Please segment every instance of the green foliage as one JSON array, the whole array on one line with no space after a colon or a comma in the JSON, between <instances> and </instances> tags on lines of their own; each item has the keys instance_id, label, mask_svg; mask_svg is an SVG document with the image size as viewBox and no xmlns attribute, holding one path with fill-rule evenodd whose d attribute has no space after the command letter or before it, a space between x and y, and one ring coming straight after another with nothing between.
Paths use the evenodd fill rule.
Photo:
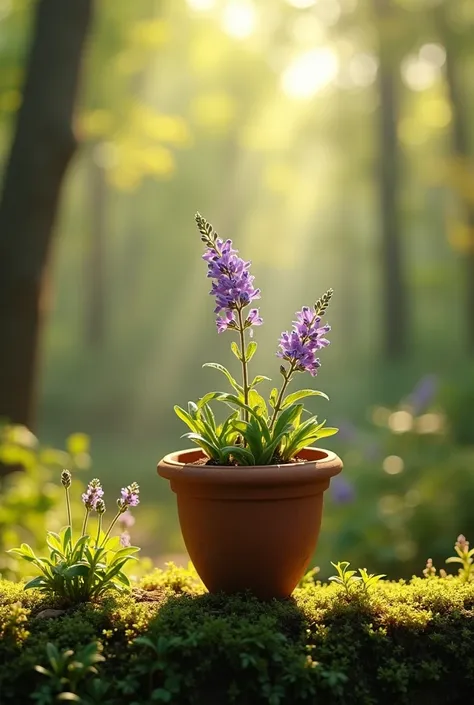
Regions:
<instances>
[{"instance_id":1,"label":"green foliage","mask_svg":"<svg viewBox=\"0 0 474 705\"><path fill-rule=\"evenodd\" d=\"M10 552L31 563L36 567L41 574L26 583L25 589L35 588L47 594L75 604L98 598L106 592L112 590L120 591L130 587L130 581L123 571L125 564L131 560L136 560L133 554L139 551L138 547L122 547L118 537L108 537L101 532L95 540L89 534L81 535L75 543L72 538L71 526L63 527L59 534L50 531L47 536L47 543L50 550L50 557L37 557L29 545L23 543L19 549L10 549Z\"/></svg>"},{"instance_id":2,"label":"green foliage","mask_svg":"<svg viewBox=\"0 0 474 705\"><path fill-rule=\"evenodd\" d=\"M248 595L230 596L207 594L193 571L171 565L144 578L136 592L82 605L50 620L38 617L41 610L52 605L37 591L24 592L21 585L0 581L0 635L8 634L21 608L23 637L0 639L0 689L3 705L16 705L33 699L42 705L69 700L89 705L150 705L156 701L177 705L200 705L213 702L241 705L299 705L320 701L333 705L391 702L395 705L413 705L423 701L435 705L461 705L472 682L474 643L472 612L474 584L457 578L413 578L409 583L382 581L373 584L367 594L356 588L349 596L339 584L320 585L309 578L289 600L261 602Z\"/></svg>"},{"instance_id":3,"label":"green foliage","mask_svg":"<svg viewBox=\"0 0 474 705\"><path fill-rule=\"evenodd\" d=\"M48 668L39 665L35 666L35 670L48 678L47 683L38 687L32 697L39 705L48 705L52 702L77 702L89 705L102 703L108 689L107 684L97 679L90 680L88 676L98 674L96 664L103 662L104 658L101 654L101 644L93 642L75 652L70 649L59 650L51 643L46 644L46 653L49 664ZM81 697L77 694L78 689L85 694Z\"/></svg>"},{"instance_id":4,"label":"green foliage","mask_svg":"<svg viewBox=\"0 0 474 705\"><path fill-rule=\"evenodd\" d=\"M344 459L345 471L340 481L351 484L349 496L338 496L339 481L332 481L325 512L318 552L319 565L328 564L332 555L352 556L352 565L371 565L374 572L407 578L416 573L429 555L436 565L442 565L451 547L445 536L458 536L462 527L468 535L474 531L474 518L471 508L474 501L474 447L458 446L444 409L437 397L432 398L423 408L417 408L408 396L393 406L377 405L367 411L371 422L366 427L343 424L334 449Z\"/></svg>"},{"instance_id":5,"label":"green foliage","mask_svg":"<svg viewBox=\"0 0 474 705\"><path fill-rule=\"evenodd\" d=\"M98 598L111 590L122 591L130 588L130 580L124 572L124 568L128 561L137 559L132 555L140 550L136 547L122 544L120 538L110 536L113 527L130 504L127 498L133 494L133 506L139 503L139 487L135 482L122 491L122 497L117 500L118 510L107 531L102 532L102 517L106 510L100 481L95 479L90 482L86 492L83 496L85 511L81 534L74 542L69 490L72 483L72 476L69 470L63 470L61 474L61 482L64 487L69 524L58 533L48 532L46 540L49 551L48 557L38 557L28 544L22 543L21 547L10 549L10 553L34 565L40 574L27 582L24 589L37 589L47 595L72 604L77 604ZM86 533L89 516L92 511L96 511L98 515L98 528L95 538Z\"/></svg>"},{"instance_id":6,"label":"green foliage","mask_svg":"<svg viewBox=\"0 0 474 705\"><path fill-rule=\"evenodd\" d=\"M267 465L274 462L291 462L303 448L313 443L320 438L335 434L338 429L325 427L325 422L319 423L315 415L302 422L303 405L294 403L308 396L322 396L327 398L325 394L311 389L301 390L288 395L280 405L278 413L273 416L269 415L269 408L275 408L275 394L270 394L269 405L254 387L269 378L259 375L249 384L248 405L244 400L244 389L221 364L207 362L205 366L214 368L223 373L237 394L210 392L196 402L188 402L188 412L178 406L174 406L177 416L188 425L192 432L183 435L201 447L209 458L219 464L258 465ZM237 411L232 414L222 423L218 425L209 404L213 399L233 407L237 407ZM245 411L245 419L239 418L239 410Z\"/></svg>"},{"instance_id":7,"label":"green foliage","mask_svg":"<svg viewBox=\"0 0 474 705\"><path fill-rule=\"evenodd\" d=\"M473 558L474 554L474 549L469 549L469 543L463 535L460 535L457 540L454 547L457 555L449 558L446 561L447 564L454 563L462 564L458 572L459 578L464 582L468 582L474 580L474 562Z\"/></svg>"},{"instance_id":8,"label":"green foliage","mask_svg":"<svg viewBox=\"0 0 474 705\"><path fill-rule=\"evenodd\" d=\"M351 593L351 588L356 588L357 585L361 585L365 595L386 575L382 575L369 574L365 568L359 569L359 576L356 570L349 570L350 563L346 561L342 561L344 562L332 563L333 567L336 568L337 574L336 576L331 576L329 580L341 585L344 589L348 597Z\"/></svg>"}]
</instances>

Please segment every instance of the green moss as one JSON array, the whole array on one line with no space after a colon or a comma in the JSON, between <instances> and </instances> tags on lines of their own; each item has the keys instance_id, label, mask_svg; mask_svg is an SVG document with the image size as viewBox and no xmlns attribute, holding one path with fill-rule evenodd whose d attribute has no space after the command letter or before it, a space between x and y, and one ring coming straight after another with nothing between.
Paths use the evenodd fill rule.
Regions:
<instances>
[{"instance_id":1,"label":"green moss","mask_svg":"<svg viewBox=\"0 0 474 705\"><path fill-rule=\"evenodd\" d=\"M194 573L170 565L166 571L156 571L143 579L133 596L109 598L98 604L88 604L53 619L44 619L36 615L49 606L35 591L23 592L22 586L0 581L0 703L6 705L29 702L32 694L40 705L54 703L58 692L72 690L87 704L117 705L168 702L178 705L228 705L275 705L324 702L329 705L411 704L450 705L469 702L474 679L474 583L463 583L459 579L415 578L409 583L380 582L366 599L356 592L349 599L339 585L309 584L295 592L291 600L263 603L248 595L232 597L208 595ZM35 672L36 664L49 668L46 646L49 641L61 651L74 650L70 659L82 660L81 649L93 642L100 642L104 660L97 665L97 675L86 669L72 684L67 671L62 681Z\"/></svg>"}]
</instances>

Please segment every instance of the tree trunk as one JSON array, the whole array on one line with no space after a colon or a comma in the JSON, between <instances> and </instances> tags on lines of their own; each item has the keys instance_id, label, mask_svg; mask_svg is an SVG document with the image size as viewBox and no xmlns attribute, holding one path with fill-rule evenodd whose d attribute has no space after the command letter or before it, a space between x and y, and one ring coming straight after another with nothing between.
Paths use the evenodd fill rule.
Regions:
<instances>
[{"instance_id":1,"label":"tree trunk","mask_svg":"<svg viewBox=\"0 0 474 705\"><path fill-rule=\"evenodd\" d=\"M455 45L457 40L450 30L444 15L444 11L441 7L437 13L437 23L446 52L445 72L452 112L452 138L453 150L457 163L454 168L460 168L464 174L470 169L469 126L470 118L467 104L462 97L462 90L456 65L457 61ZM470 353L474 352L474 204L471 197L460 191L459 196L464 214L464 219L469 231L470 240L468 250L464 253L465 271L465 284L466 298L465 303L467 343Z\"/></svg>"},{"instance_id":2,"label":"tree trunk","mask_svg":"<svg viewBox=\"0 0 474 705\"><path fill-rule=\"evenodd\" d=\"M44 311L41 305L41 293L49 255L53 229L63 177L76 146L71 124L77 91L81 56L92 12L93 0L38 0L30 53L27 64L23 100L18 116L13 142L6 169L0 208L0 417L32 427L34 422L39 337Z\"/></svg>"},{"instance_id":3,"label":"tree trunk","mask_svg":"<svg viewBox=\"0 0 474 705\"><path fill-rule=\"evenodd\" d=\"M93 152L90 159L90 175L89 184L91 201L90 208L91 219L90 224L90 238L86 246L85 271L85 291L87 298L85 310L86 319L85 324L85 336L87 344L92 347L99 347L103 344L105 337L105 281L106 243L105 212L106 184L104 170L101 165L95 162Z\"/></svg>"},{"instance_id":4,"label":"tree trunk","mask_svg":"<svg viewBox=\"0 0 474 705\"><path fill-rule=\"evenodd\" d=\"M397 199L399 188L399 148L397 136L397 119L398 113L394 47L394 43L390 41L384 29L389 29L393 15L391 0L374 0L374 6L379 32L379 57L378 86L380 101L378 130L379 140L377 175L378 179L381 234L382 241L383 309L384 350L387 357L393 359L401 357L406 350L407 340L407 310L400 235L400 225Z\"/></svg>"}]
</instances>

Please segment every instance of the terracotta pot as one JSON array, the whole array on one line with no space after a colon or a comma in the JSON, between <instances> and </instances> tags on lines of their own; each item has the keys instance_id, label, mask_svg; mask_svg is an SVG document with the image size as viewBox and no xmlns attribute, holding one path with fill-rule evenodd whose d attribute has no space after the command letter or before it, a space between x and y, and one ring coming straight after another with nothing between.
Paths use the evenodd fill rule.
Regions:
<instances>
[{"instance_id":1,"label":"terracotta pot","mask_svg":"<svg viewBox=\"0 0 474 705\"><path fill-rule=\"evenodd\" d=\"M192 464L205 456L200 449L194 449L168 454L158 465L158 475L169 480L172 490L176 493L181 531L190 557L202 580L210 592L222 591L232 593L249 589L259 598L264 599L289 597L306 570L316 547L320 529L323 505L323 493L329 487L330 479L342 471L342 460L332 452L314 448L306 448L299 455L300 462L282 465L238 467L201 465Z\"/></svg>"}]
</instances>

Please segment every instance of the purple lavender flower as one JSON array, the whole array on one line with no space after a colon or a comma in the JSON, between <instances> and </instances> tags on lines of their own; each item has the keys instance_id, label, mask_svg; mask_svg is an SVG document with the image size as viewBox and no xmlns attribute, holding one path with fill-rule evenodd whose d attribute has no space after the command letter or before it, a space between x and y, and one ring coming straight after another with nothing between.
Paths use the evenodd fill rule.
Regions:
<instances>
[{"instance_id":1,"label":"purple lavender flower","mask_svg":"<svg viewBox=\"0 0 474 705\"><path fill-rule=\"evenodd\" d=\"M421 413L429 406L436 394L438 386L437 376L433 375L426 375L421 378L408 398L408 402L412 408L413 413L417 415Z\"/></svg>"},{"instance_id":2,"label":"purple lavender flower","mask_svg":"<svg viewBox=\"0 0 474 705\"><path fill-rule=\"evenodd\" d=\"M97 501L103 497L104 492L98 479L93 479L89 484L85 493L82 494L82 500L85 506L88 511L92 511L96 509Z\"/></svg>"},{"instance_id":3,"label":"purple lavender flower","mask_svg":"<svg viewBox=\"0 0 474 705\"><path fill-rule=\"evenodd\" d=\"M233 311L228 310L223 317L218 315L216 322L218 333L221 333L228 329L228 328L233 329L237 328L237 322L235 318L235 315Z\"/></svg>"},{"instance_id":4,"label":"purple lavender flower","mask_svg":"<svg viewBox=\"0 0 474 705\"><path fill-rule=\"evenodd\" d=\"M316 356L317 351L329 345L329 341L324 336L331 330L329 325L320 326L321 317L308 307L303 307L301 311L297 312L297 320L293 322L293 330L289 332L283 332L279 342L279 349L277 356L286 360L292 365L294 370L303 371L308 371L312 376L316 375L321 363Z\"/></svg>"},{"instance_id":5,"label":"purple lavender flower","mask_svg":"<svg viewBox=\"0 0 474 705\"><path fill-rule=\"evenodd\" d=\"M355 498L355 490L353 484L341 477L337 477L332 480L330 487L333 500L336 504L345 504L353 502Z\"/></svg>"},{"instance_id":6,"label":"purple lavender flower","mask_svg":"<svg viewBox=\"0 0 474 705\"><path fill-rule=\"evenodd\" d=\"M216 302L215 313L224 312L224 317L218 316L216 323L219 332L237 327L237 321L233 312L241 310L255 300L260 298L260 290L253 287L254 277L249 273L250 264L238 256L238 251L232 248L232 241L217 238L208 247L202 258L208 263L208 277L213 279L210 295L215 296ZM263 322L258 313L258 309L253 309L247 320L247 327L253 325L259 325Z\"/></svg>"},{"instance_id":7,"label":"purple lavender flower","mask_svg":"<svg viewBox=\"0 0 474 705\"><path fill-rule=\"evenodd\" d=\"M259 314L259 310L254 308L255 309L251 309L244 323L245 328L246 327L263 325L263 320Z\"/></svg>"},{"instance_id":8,"label":"purple lavender flower","mask_svg":"<svg viewBox=\"0 0 474 705\"><path fill-rule=\"evenodd\" d=\"M139 503L139 485L135 482L125 488L122 488L121 493L121 498L117 499L117 504L121 513L126 512L129 507L136 507Z\"/></svg>"},{"instance_id":9,"label":"purple lavender flower","mask_svg":"<svg viewBox=\"0 0 474 705\"><path fill-rule=\"evenodd\" d=\"M131 545L131 539L130 534L126 531L124 531L120 536L120 542L123 547L130 547Z\"/></svg>"},{"instance_id":10,"label":"purple lavender flower","mask_svg":"<svg viewBox=\"0 0 474 705\"><path fill-rule=\"evenodd\" d=\"M118 520L125 528L129 528L133 526L135 523L135 519L129 510L127 510L121 514Z\"/></svg>"}]
</instances>

